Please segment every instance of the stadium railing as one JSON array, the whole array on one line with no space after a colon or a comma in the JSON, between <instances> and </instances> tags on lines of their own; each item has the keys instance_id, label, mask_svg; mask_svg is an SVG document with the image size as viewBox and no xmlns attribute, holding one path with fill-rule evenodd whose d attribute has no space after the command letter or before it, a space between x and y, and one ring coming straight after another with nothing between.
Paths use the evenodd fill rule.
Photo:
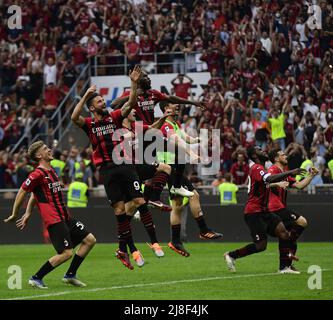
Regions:
<instances>
[{"instance_id":1,"label":"stadium railing","mask_svg":"<svg viewBox=\"0 0 333 320\"><path fill-rule=\"evenodd\" d=\"M38 122L41 119L37 118L35 120L26 127L25 128L24 133L18 141L10 151L10 154L14 154L15 151L22 145L24 140L27 139L27 144L29 145L33 139L31 131Z\"/></svg>"},{"instance_id":2,"label":"stadium railing","mask_svg":"<svg viewBox=\"0 0 333 320\"><path fill-rule=\"evenodd\" d=\"M294 189L289 192L295 194L333 194L333 184L318 184L310 187L303 190ZM207 185L208 186L199 186L195 188L200 191L200 193L207 195L214 195L218 196L219 194L218 189L215 187ZM0 189L0 199L14 199L19 189ZM90 189L90 198L106 197L106 194L103 185L98 185L100 186ZM239 186L238 194L243 194L244 196L247 192L247 186ZM64 188L61 190L67 194L69 188Z\"/></svg>"},{"instance_id":3,"label":"stadium railing","mask_svg":"<svg viewBox=\"0 0 333 320\"><path fill-rule=\"evenodd\" d=\"M203 53L195 51L190 52L172 52L164 53L166 52L143 53L139 54L139 58L138 61L145 70L150 73L177 73L198 72L207 71L207 64L199 59ZM97 55L93 58L92 67L92 75L95 76L118 75L128 75L128 69L131 64L126 55L122 54L104 54L102 55Z\"/></svg>"},{"instance_id":4,"label":"stadium railing","mask_svg":"<svg viewBox=\"0 0 333 320\"><path fill-rule=\"evenodd\" d=\"M71 125L70 117L68 117L69 112L71 112L77 99L81 99L81 97L87 88L90 84L91 73L90 62L88 62L83 69L75 82L70 89L53 114L46 123L46 128L43 133L38 133L36 136L32 137L31 130L37 123L41 119L37 118L25 129L24 133L15 145L10 149L10 154L12 154L22 146L25 139L27 139L27 143L24 145L29 145L34 142L40 139L52 146L54 139L57 139L59 143L64 135Z\"/></svg>"},{"instance_id":5,"label":"stadium railing","mask_svg":"<svg viewBox=\"0 0 333 320\"><path fill-rule=\"evenodd\" d=\"M47 124L46 133L41 133L37 135L32 139L30 143L32 143L40 139L44 141L50 145L53 145L54 140L57 140L57 144L60 143L65 134L72 124L70 120L69 114L73 109L75 105L87 89L90 84L90 80L91 76L90 72L91 70L89 62L83 69L75 82L52 116Z\"/></svg>"}]
</instances>

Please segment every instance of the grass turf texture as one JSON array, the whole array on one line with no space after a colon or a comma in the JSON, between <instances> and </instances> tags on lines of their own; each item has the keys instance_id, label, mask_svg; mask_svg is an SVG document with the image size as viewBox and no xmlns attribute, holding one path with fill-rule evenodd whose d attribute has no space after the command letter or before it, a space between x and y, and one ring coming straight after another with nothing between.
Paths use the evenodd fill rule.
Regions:
<instances>
[{"instance_id":1,"label":"grass turf texture","mask_svg":"<svg viewBox=\"0 0 333 320\"><path fill-rule=\"evenodd\" d=\"M223 257L223 252L240 247L243 243L212 243L185 243L185 247L192 255L187 258L181 256L172 251L164 244L165 257L158 259L147 245L142 243L137 245L145 259L146 264L141 268L136 267L134 262L135 269L131 271L124 267L113 255L117 244L98 244L83 263L78 273L78 277L87 284L87 288L77 288L65 285L61 280L69 265L69 261L43 278L49 290L40 290L29 287L28 280L54 251L52 245L1 245L0 280L0 299L22 298L27 299L65 300L80 299L135 299L144 300L153 299L157 300L168 299L176 300L181 299L205 299L212 300L241 299L333 299L333 260L332 255L333 243L300 243L298 254L301 260L294 265L301 271L301 275L277 275L278 261L277 243L270 243L266 251L236 261L237 274L233 274L228 271ZM307 284L310 276L307 272L309 265L317 265L326 270L322 272L322 290L309 290ZM10 290L7 286L8 279L11 275L7 270L10 265L19 265L22 269L22 290Z\"/></svg>"}]
</instances>

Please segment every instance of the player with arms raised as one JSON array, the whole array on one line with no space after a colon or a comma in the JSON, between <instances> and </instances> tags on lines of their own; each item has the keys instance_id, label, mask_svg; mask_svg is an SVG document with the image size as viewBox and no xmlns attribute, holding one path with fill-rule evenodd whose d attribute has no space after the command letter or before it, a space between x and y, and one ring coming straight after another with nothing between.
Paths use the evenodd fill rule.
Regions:
<instances>
[{"instance_id":1,"label":"player with arms raised","mask_svg":"<svg viewBox=\"0 0 333 320\"><path fill-rule=\"evenodd\" d=\"M16 197L11 215L3 221L7 223L16 221L17 216L25 197L30 192L34 193L30 197L25 214L17 221L17 228L24 229L30 219L34 205L36 204L40 212L43 221L47 228L52 243L58 254L52 257L41 267L37 273L30 278L29 283L31 286L42 289L48 289L43 280L44 276L69 259L73 256L73 248L79 244L81 244L74 257L68 270L63 279L65 283L80 287L87 286L76 277L77 270L96 242L95 237L87 230L83 223L71 217L64 203L61 188L61 184L57 175L50 163L53 158L51 149L46 146L43 141L37 141L30 146L28 150L28 155L32 161L38 162L38 166L28 177L23 183Z\"/></svg>"},{"instance_id":2,"label":"player with arms raised","mask_svg":"<svg viewBox=\"0 0 333 320\"><path fill-rule=\"evenodd\" d=\"M141 72L140 78L138 82L137 99L137 103L135 107L137 121L142 121L144 124L149 125L153 124L154 120L154 112L156 104L160 102L176 104L181 104L194 105L203 109L205 108L205 104L201 102L184 99L177 96L169 95L164 94L157 90L151 89L151 81L147 73ZM114 100L111 104L111 108L118 108L124 104L129 99L126 91L123 96ZM165 184L167 181L167 177L162 174L157 174L152 180L151 184L154 189L156 183L161 182ZM178 195L187 197L192 195L184 188L178 187L173 189L173 193ZM148 141L145 145L147 147L149 143Z\"/></svg>"},{"instance_id":3,"label":"player with arms raised","mask_svg":"<svg viewBox=\"0 0 333 320\"><path fill-rule=\"evenodd\" d=\"M143 258L140 252L136 247L133 240L130 221L126 216L124 199L132 200L133 206L138 209L142 206L147 206L140 189L140 180L133 164L123 161L128 156L125 149L123 157L118 151L121 146L120 140L113 137L116 131L123 128L122 122L129 114L136 104L137 88L137 83L140 77L141 71L140 66L136 66L130 73L131 85L131 91L129 99L120 109L110 112L106 109L106 105L102 96L96 93L96 86L90 87L76 106L70 119L87 134L92 145L93 151L93 161L95 166L99 168L100 174L102 178L108 199L115 212L118 225L118 231L119 249L116 250L116 256L128 269L133 270L133 267L130 261L127 249L128 246L131 253L138 266L143 266L144 262ZM81 113L85 103L94 117L84 118Z\"/></svg>"}]
</instances>

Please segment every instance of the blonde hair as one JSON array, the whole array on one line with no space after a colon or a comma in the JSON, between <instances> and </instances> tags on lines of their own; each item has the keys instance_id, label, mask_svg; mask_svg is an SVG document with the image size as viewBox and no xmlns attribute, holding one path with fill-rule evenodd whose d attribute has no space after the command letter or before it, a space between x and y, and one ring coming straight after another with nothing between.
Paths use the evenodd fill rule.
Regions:
<instances>
[{"instance_id":1,"label":"blonde hair","mask_svg":"<svg viewBox=\"0 0 333 320\"><path fill-rule=\"evenodd\" d=\"M36 162L38 162L38 159L36 158L36 154L39 149L44 145L44 142L40 140L39 140L30 145L28 149L28 155L30 159Z\"/></svg>"}]
</instances>

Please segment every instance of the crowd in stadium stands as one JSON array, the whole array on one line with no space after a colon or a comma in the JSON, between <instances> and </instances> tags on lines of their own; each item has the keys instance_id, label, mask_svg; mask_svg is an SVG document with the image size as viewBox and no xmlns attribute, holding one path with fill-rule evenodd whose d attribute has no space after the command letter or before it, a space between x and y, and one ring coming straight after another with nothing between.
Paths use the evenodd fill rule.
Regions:
<instances>
[{"instance_id":1,"label":"crowd in stadium stands","mask_svg":"<svg viewBox=\"0 0 333 320\"><path fill-rule=\"evenodd\" d=\"M153 62L155 52L172 53L161 57L159 72L175 72L181 74L173 82L175 93L186 98L189 93L191 79L185 76L187 72L204 71L198 68L206 65L212 76L199 99L207 103L207 110L202 111L194 108L182 108L181 120L183 128L190 133L203 128L221 128L221 176L226 172L231 172L236 183L245 184L249 168L246 160L246 149L251 143L269 149L275 146L285 149L289 157L289 169L301 166L304 159L310 159L322 174L314 183L332 183L333 169L333 12L331 1L316 0L321 9L321 25L316 28L309 21L308 8L303 0L225 0L178 0L124 1L100 0L93 1L55 0L43 1L21 0L16 3L22 7L22 29L9 29L4 22L0 26L0 188L18 187L31 169L22 150L10 155L9 150L19 139L28 125L38 119L31 131L32 135L45 132L46 124L88 60L100 53L109 64L117 63L118 54L126 55L129 65L140 63L148 72L157 67ZM80 153L75 146L70 150L62 150L60 158L68 164L64 173L65 183L73 178L73 160ZM0 8L0 19L5 22L9 15L6 10L12 1L4 0ZM78 157L78 162L91 154L86 149L82 157ZM188 53L186 62L183 53Z\"/></svg>"}]
</instances>

